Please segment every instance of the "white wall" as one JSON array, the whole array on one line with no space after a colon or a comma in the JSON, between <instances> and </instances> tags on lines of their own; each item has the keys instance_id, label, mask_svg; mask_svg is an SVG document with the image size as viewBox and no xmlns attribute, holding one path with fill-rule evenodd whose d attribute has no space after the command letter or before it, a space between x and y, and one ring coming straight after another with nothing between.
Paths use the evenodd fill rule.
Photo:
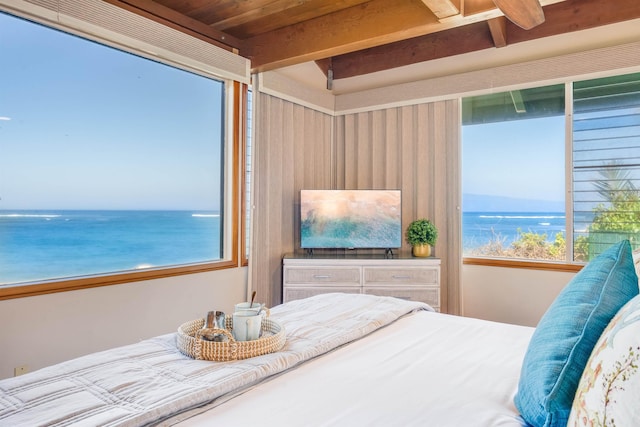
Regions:
<instances>
[{"instance_id":1,"label":"white wall","mask_svg":"<svg viewBox=\"0 0 640 427\"><path fill-rule=\"evenodd\" d=\"M14 376L14 367L27 365L30 371L96 351L137 342L157 335L174 332L183 322L204 316L208 310L216 309L231 313L234 304L246 298L247 268L237 268L95 288L0 301L0 379Z\"/></svg>"},{"instance_id":2,"label":"white wall","mask_svg":"<svg viewBox=\"0 0 640 427\"><path fill-rule=\"evenodd\" d=\"M546 310L563 288L573 277L576 273L541 270L530 270L518 268L494 267L471 265L464 265L462 269L462 310L463 316L535 327Z\"/></svg>"}]
</instances>

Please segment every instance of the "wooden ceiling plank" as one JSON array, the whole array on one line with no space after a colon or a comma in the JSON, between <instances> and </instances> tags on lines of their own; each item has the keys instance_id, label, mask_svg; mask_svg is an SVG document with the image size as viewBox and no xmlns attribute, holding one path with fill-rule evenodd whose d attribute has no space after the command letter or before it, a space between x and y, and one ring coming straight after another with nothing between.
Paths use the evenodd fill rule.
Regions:
<instances>
[{"instance_id":1,"label":"wooden ceiling plank","mask_svg":"<svg viewBox=\"0 0 640 427\"><path fill-rule=\"evenodd\" d=\"M303 1L298 1L296 6L282 11L274 9L273 13L270 12L249 21L231 26L225 26L225 30L239 38L244 39L250 38L261 34L304 21L316 18L316 17L329 14L370 1L371 0L343 0L338 2L322 0L307 0ZM218 27L214 23L214 28L223 29Z\"/></svg>"},{"instance_id":2,"label":"wooden ceiling plank","mask_svg":"<svg viewBox=\"0 0 640 427\"><path fill-rule=\"evenodd\" d=\"M292 1L281 1L269 3L261 7L245 11L245 12L230 16L229 18L218 21L211 24L211 27L221 31L244 24L263 17L279 13L284 12L293 7L300 5L300 1Z\"/></svg>"},{"instance_id":3,"label":"wooden ceiling plank","mask_svg":"<svg viewBox=\"0 0 640 427\"><path fill-rule=\"evenodd\" d=\"M328 2L325 0L279 0L277 1L270 1L253 8L228 15L225 19L218 20L210 23L211 27L221 31L247 24L247 25L255 35L283 26L290 25L297 22L306 20L353 6L370 0L345 0L338 2ZM268 27L269 23L272 27Z\"/></svg>"},{"instance_id":4,"label":"wooden ceiling plank","mask_svg":"<svg viewBox=\"0 0 640 427\"><path fill-rule=\"evenodd\" d=\"M191 16L191 12L206 7L210 8L210 0L153 0L156 2L164 6L177 11L186 15ZM216 7L216 9L220 9L220 7Z\"/></svg>"},{"instance_id":5,"label":"wooden ceiling plank","mask_svg":"<svg viewBox=\"0 0 640 427\"><path fill-rule=\"evenodd\" d=\"M243 46L243 42L239 39L228 34L214 29L200 22L174 10L153 1L147 0L103 0L109 3L173 28L204 40L223 48L230 50L240 50Z\"/></svg>"},{"instance_id":6,"label":"wooden ceiling plank","mask_svg":"<svg viewBox=\"0 0 640 427\"><path fill-rule=\"evenodd\" d=\"M499 17L487 20L487 22L495 47L499 48L507 46L506 19L504 16Z\"/></svg>"},{"instance_id":7,"label":"wooden ceiling plank","mask_svg":"<svg viewBox=\"0 0 640 427\"><path fill-rule=\"evenodd\" d=\"M212 2L211 0L155 0L163 3L171 1L177 1L183 3L174 7L176 9L187 15L208 25L233 16L246 13L246 12L264 7L265 5L273 2L273 0L254 0L232 1L225 0Z\"/></svg>"},{"instance_id":8,"label":"wooden ceiling plank","mask_svg":"<svg viewBox=\"0 0 640 427\"><path fill-rule=\"evenodd\" d=\"M247 53L252 62L253 71L264 71L302 62L319 59L400 40L430 32L428 28L438 25L438 19L421 4L402 0L373 0L366 3L267 33L246 40Z\"/></svg>"},{"instance_id":9,"label":"wooden ceiling plank","mask_svg":"<svg viewBox=\"0 0 640 427\"><path fill-rule=\"evenodd\" d=\"M459 14L460 12L460 7L459 0L455 2L450 0L422 0L423 3L435 14L438 19L442 19Z\"/></svg>"}]
</instances>

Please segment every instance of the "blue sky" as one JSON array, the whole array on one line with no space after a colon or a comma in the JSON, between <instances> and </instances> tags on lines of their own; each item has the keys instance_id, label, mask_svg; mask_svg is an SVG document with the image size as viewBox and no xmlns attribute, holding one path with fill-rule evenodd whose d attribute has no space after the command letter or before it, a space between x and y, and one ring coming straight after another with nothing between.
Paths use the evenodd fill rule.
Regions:
<instances>
[{"instance_id":1,"label":"blue sky","mask_svg":"<svg viewBox=\"0 0 640 427\"><path fill-rule=\"evenodd\" d=\"M152 62L42 27L29 25L21 20L0 13L0 53L3 59L0 76L0 209L219 209L219 150L209 143L210 138L220 139L221 84L186 72ZM463 127L463 193L557 201L564 201L564 117L552 117Z\"/></svg>"},{"instance_id":2,"label":"blue sky","mask_svg":"<svg viewBox=\"0 0 640 427\"><path fill-rule=\"evenodd\" d=\"M490 124L464 126L462 130L463 148L463 193L551 201L563 202L565 197L565 127L565 116L552 117L512 121Z\"/></svg>"},{"instance_id":3,"label":"blue sky","mask_svg":"<svg viewBox=\"0 0 640 427\"><path fill-rule=\"evenodd\" d=\"M2 60L0 77L0 209L175 209L219 210L222 83L169 67L52 30L0 13L0 53Z\"/></svg>"}]
</instances>

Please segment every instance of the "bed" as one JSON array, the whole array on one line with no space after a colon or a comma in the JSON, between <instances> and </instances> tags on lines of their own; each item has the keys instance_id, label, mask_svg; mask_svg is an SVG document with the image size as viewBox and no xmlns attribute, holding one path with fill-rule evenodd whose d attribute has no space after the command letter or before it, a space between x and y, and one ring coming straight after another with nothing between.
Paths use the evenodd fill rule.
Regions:
<instances>
[{"instance_id":1,"label":"bed","mask_svg":"<svg viewBox=\"0 0 640 427\"><path fill-rule=\"evenodd\" d=\"M196 361L177 350L175 333L86 356L0 382L0 426L96 426L296 426L467 426L586 425L607 412L616 414L616 420L640 420L637 404L640 388L640 375L636 375L640 345L640 297L630 247L621 246L598 262L591 263L569 283L535 329L438 313L426 304L387 297L333 293L290 302L272 308L269 316L284 327L287 339L284 347L275 353L231 362ZM623 385L610 372L620 372L619 353L629 362ZM599 386L604 379L611 387ZM611 405L612 397L622 405Z\"/></svg>"},{"instance_id":2,"label":"bed","mask_svg":"<svg viewBox=\"0 0 640 427\"><path fill-rule=\"evenodd\" d=\"M523 426L513 402L522 360L533 329L447 315L422 310L413 312L365 337L304 364L294 370L255 387L225 404L185 421L184 426L208 426L215 422L229 426L252 426L259 418L259 426L306 426L323 425L346 426L425 426L425 421L434 426ZM255 417L251 413L265 415Z\"/></svg>"}]
</instances>

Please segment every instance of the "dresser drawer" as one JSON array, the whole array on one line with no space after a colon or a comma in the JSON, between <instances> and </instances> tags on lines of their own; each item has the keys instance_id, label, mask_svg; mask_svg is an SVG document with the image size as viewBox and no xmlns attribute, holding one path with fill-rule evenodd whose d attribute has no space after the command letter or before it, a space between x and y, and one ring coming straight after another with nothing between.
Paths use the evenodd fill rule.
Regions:
<instances>
[{"instance_id":1,"label":"dresser drawer","mask_svg":"<svg viewBox=\"0 0 640 427\"><path fill-rule=\"evenodd\" d=\"M351 284L360 285L360 269L356 267L352 268L301 268L289 267L284 270L284 278L285 284L303 284L316 285L320 284L325 286Z\"/></svg>"},{"instance_id":2,"label":"dresser drawer","mask_svg":"<svg viewBox=\"0 0 640 427\"><path fill-rule=\"evenodd\" d=\"M395 283L402 284L438 284L438 268L410 268L412 267L400 268L370 267L365 267L364 272L364 280L365 284L391 284Z\"/></svg>"},{"instance_id":3,"label":"dresser drawer","mask_svg":"<svg viewBox=\"0 0 640 427\"><path fill-rule=\"evenodd\" d=\"M321 294L333 292L337 292L357 294L361 293L361 287L343 287L339 288L333 287L302 287L288 286L284 288L283 297L283 302L286 302L301 299Z\"/></svg>"},{"instance_id":4,"label":"dresser drawer","mask_svg":"<svg viewBox=\"0 0 640 427\"><path fill-rule=\"evenodd\" d=\"M367 294L381 296L388 296L415 301L419 301L427 303L437 311L439 311L440 306L439 289L435 287L422 287L410 288L406 287L402 288L390 287L364 287L364 293Z\"/></svg>"}]
</instances>

